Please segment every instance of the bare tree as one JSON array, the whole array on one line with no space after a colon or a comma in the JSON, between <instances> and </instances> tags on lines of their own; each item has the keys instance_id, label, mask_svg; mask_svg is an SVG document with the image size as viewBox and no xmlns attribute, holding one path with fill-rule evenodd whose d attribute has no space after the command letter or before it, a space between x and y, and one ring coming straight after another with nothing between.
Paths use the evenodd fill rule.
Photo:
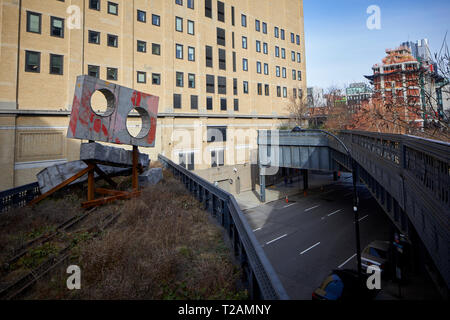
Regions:
<instances>
[{"instance_id":1,"label":"bare tree","mask_svg":"<svg viewBox=\"0 0 450 320\"><path fill-rule=\"evenodd\" d=\"M289 113L290 117L290 121L293 125L294 126L300 126L304 127L307 126L309 115L310 117L309 110L306 100L303 96L297 96L295 97L291 95L289 103L287 109Z\"/></svg>"}]
</instances>

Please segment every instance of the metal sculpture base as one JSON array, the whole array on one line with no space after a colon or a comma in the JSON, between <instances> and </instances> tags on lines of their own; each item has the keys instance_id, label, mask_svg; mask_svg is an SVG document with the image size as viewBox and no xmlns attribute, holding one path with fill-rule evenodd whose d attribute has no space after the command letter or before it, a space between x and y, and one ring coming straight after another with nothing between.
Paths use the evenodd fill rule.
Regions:
<instances>
[{"instance_id":1,"label":"metal sculpture base","mask_svg":"<svg viewBox=\"0 0 450 320\"><path fill-rule=\"evenodd\" d=\"M98 167L98 163L95 159L83 161L89 166L82 170L30 202L28 206L33 206L42 200L71 183L83 176L83 175L88 174L88 181L87 200L80 205L84 208L89 208L98 206L118 200L124 200L139 196L141 192L139 190L139 182L138 178L139 172L142 172L142 167L138 162L138 156L139 154L137 146L133 146L132 177L132 191L120 191L112 189L98 188L95 187L95 182L94 171L113 188L117 188L117 184L105 173ZM103 195L108 195L107 197L95 198L96 193Z\"/></svg>"}]
</instances>

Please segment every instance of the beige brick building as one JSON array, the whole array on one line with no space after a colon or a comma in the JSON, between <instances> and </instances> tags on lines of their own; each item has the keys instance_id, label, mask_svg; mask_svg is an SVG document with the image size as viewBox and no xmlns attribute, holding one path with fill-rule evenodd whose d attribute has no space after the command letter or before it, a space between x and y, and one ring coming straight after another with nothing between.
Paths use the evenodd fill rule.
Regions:
<instances>
[{"instance_id":1,"label":"beige brick building","mask_svg":"<svg viewBox=\"0 0 450 320\"><path fill-rule=\"evenodd\" d=\"M226 164L244 164L250 160L250 150L256 147L256 130L274 128L287 119L290 97L306 93L305 53L302 0L93 0L0 0L0 166L0 190L36 181L35 174L48 165L78 159L80 141L65 138L77 75L88 74L160 97L156 148L146 150L153 160L159 152L194 169ZM140 121L137 116L130 119L130 132L137 130ZM224 142L211 138L212 132L224 133ZM102 102L98 97L90 102L98 108Z\"/></svg>"}]
</instances>

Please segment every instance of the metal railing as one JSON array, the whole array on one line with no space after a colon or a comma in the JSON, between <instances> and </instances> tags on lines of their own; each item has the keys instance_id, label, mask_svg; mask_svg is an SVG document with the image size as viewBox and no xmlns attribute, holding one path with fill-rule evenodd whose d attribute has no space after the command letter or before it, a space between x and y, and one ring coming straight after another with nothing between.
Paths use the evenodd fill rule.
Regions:
<instances>
[{"instance_id":1,"label":"metal railing","mask_svg":"<svg viewBox=\"0 0 450 320\"><path fill-rule=\"evenodd\" d=\"M40 191L38 182L34 182L29 184L14 188L10 189L0 192L0 214L14 208L22 207L39 195L40 195Z\"/></svg>"},{"instance_id":2,"label":"metal railing","mask_svg":"<svg viewBox=\"0 0 450 320\"><path fill-rule=\"evenodd\" d=\"M258 242L243 213L237 203L233 195L215 186L206 180L176 164L166 157L159 155L158 158L161 163L173 173L175 177L179 178L186 187L200 202L204 204L204 209L210 212L226 231L232 245L234 253L241 265L243 270L244 281L248 288L251 299L276 300L280 299L285 300L289 299L287 294L277 275Z\"/></svg>"},{"instance_id":3,"label":"metal railing","mask_svg":"<svg viewBox=\"0 0 450 320\"><path fill-rule=\"evenodd\" d=\"M450 143L406 135L353 131L341 131L338 136L346 143L359 166L360 178L368 185L369 189L397 226L402 232L409 234L409 221L422 240L448 286L450 282L449 244L450 240L450 202L449 198L450 188ZM347 167L348 160L340 146L330 140L330 146L333 150L332 157L335 162Z\"/></svg>"}]
</instances>

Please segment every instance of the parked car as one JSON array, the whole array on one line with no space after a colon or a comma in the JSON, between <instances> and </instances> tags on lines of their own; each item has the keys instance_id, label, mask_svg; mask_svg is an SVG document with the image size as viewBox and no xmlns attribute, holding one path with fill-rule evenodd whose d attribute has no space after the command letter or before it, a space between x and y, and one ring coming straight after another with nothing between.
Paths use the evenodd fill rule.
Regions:
<instances>
[{"instance_id":1,"label":"parked car","mask_svg":"<svg viewBox=\"0 0 450 320\"><path fill-rule=\"evenodd\" d=\"M376 290L369 290L366 285L367 275L363 274L361 283L359 280L357 271L348 269L337 269L332 271L317 289L312 294L312 300L361 300L374 298L378 291Z\"/></svg>"},{"instance_id":2,"label":"parked car","mask_svg":"<svg viewBox=\"0 0 450 320\"><path fill-rule=\"evenodd\" d=\"M389 276L390 272L390 258L391 246L389 241L381 241L377 240L372 242L367 246L363 249L361 256L361 266L363 271L366 272L368 266L375 265L379 267L381 271L381 276Z\"/></svg>"}]
</instances>

